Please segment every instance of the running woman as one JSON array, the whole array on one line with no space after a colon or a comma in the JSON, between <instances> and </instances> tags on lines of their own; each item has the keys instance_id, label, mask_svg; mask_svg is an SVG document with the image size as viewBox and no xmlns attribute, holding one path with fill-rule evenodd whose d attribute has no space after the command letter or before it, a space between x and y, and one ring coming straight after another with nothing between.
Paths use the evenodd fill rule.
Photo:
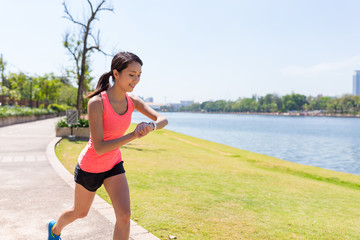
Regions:
<instances>
[{"instance_id":1,"label":"running woman","mask_svg":"<svg viewBox=\"0 0 360 240\"><path fill-rule=\"evenodd\" d=\"M93 201L97 189L103 184L112 202L116 216L116 220L113 237L114 240L128 240L130 231L130 203L129 190L121 155L120 147L138 138L146 136L149 132L165 127L168 123L167 119L148 106L139 98L135 96L126 94L133 91L133 90L140 80L141 70L143 64L140 58L134 54L129 52L120 52L113 57L111 65L111 71L102 75L99 80L95 91L88 96L90 99L88 103L88 115L90 131L90 140L79 156L77 165L74 172L75 188L75 194L74 205L70 208L62 213L57 222L50 220L48 224L48 240L58 240L63 229L67 225L80 218L84 218L88 213ZM143 122L139 123L134 131L124 135L131 122L131 116L134 108L152 120L150 123ZM109 80L110 76L114 82L113 86L110 86Z\"/></svg>"}]
</instances>

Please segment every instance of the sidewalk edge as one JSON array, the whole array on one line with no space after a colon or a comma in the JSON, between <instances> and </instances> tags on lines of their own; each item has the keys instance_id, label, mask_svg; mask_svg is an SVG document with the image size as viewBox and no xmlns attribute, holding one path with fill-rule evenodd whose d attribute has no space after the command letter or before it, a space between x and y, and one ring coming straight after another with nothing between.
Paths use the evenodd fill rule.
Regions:
<instances>
[{"instance_id":1,"label":"sidewalk edge","mask_svg":"<svg viewBox=\"0 0 360 240\"><path fill-rule=\"evenodd\" d=\"M73 179L73 175L61 164L57 157L55 153L55 145L63 138L56 137L52 140L51 140L47 146L46 152L47 158L49 162L52 167L61 178L70 186L74 189L75 188L75 184ZM102 215L109 221L114 224L116 220L113 208L111 205L97 195L95 197L92 207L94 209ZM160 240L160 239L143 228L133 221L131 219L130 228L130 239L137 240Z\"/></svg>"}]
</instances>

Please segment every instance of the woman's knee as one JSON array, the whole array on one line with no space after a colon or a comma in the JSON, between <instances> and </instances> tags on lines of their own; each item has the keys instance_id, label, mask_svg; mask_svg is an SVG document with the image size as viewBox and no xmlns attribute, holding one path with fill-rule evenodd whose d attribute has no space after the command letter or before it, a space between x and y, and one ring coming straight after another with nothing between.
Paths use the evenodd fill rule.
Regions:
<instances>
[{"instance_id":1,"label":"woman's knee","mask_svg":"<svg viewBox=\"0 0 360 240\"><path fill-rule=\"evenodd\" d=\"M129 222L130 220L131 215L131 211L129 208L128 210L124 210L117 214L116 213L116 218L118 222Z\"/></svg>"},{"instance_id":2,"label":"woman's knee","mask_svg":"<svg viewBox=\"0 0 360 240\"><path fill-rule=\"evenodd\" d=\"M89 210L82 210L74 209L74 213L77 218L85 218L88 214Z\"/></svg>"}]
</instances>

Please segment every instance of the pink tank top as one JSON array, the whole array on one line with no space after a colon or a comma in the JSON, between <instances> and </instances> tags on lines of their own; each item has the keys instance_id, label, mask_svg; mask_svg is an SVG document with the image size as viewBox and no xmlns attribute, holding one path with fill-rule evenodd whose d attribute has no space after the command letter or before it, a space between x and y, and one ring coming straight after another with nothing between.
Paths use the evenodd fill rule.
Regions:
<instances>
[{"instance_id":1,"label":"pink tank top","mask_svg":"<svg viewBox=\"0 0 360 240\"><path fill-rule=\"evenodd\" d=\"M117 114L112 107L109 101L106 91L102 91L101 95L104 108L103 119L103 136L105 141L115 139L123 136L126 131L130 125L132 113L134 109L134 105L130 97L126 94L127 105L127 109L125 113L121 115ZM113 168L117 164L122 161L120 148L111 151L103 154L98 155L93 148L93 144L91 135L89 141L79 156L78 161L80 168L84 171L92 173L98 173L107 171Z\"/></svg>"}]
</instances>

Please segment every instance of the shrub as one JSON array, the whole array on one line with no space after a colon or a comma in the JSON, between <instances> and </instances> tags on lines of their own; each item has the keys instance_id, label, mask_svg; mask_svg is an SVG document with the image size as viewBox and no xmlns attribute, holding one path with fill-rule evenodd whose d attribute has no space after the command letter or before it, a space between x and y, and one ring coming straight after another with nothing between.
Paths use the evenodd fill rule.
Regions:
<instances>
[{"instance_id":1,"label":"shrub","mask_svg":"<svg viewBox=\"0 0 360 240\"><path fill-rule=\"evenodd\" d=\"M70 109L72 108L67 105L62 105L54 103L54 104L49 105L48 108L49 109L51 109L57 112L64 112L69 109Z\"/></svg>"},{"instance_id":2,"label":"shrub","mask_svg":"<svg viewBox=\"0 0 360 240\"><path fill-rule=\"evenodd\" d=\"M65 118L61 118L57 123L57 125L55 125L59 128L64 127L69 127L69 125L67 123Z\"/></svg>"},{"instance_id":3,"label":"shrub","mask_svg":"<svg viewBox=\"0 0 360 240\"><path fill-rule=\"evenodd\" d=\"M85 128L89 127L89 123L87 119L79 118L78 119L78 124L72 126L74 127ZM58 121L56 126L59 128L62 127L71 127L67 124L66 119L67 118L63 118Z\"/></svg>"},{"instance_id":4,"label":"shrub","mask_svg":"<svg viewBox=\"0 0 360 240\"><path fill-rule=\"evenodd\" d=\"M83 118L79 118L78 120L78 124L75 126L80 127L86 128L84 127L89 127L89 121L88 120Z\"/></svg>"},{"instance_id":5,"label":"shrub","mask_svg":"<svg viewBox=\"0 0 360 240\"><path fill-rule=\"evenodd\" d=\"M25 116L40 115L44 115L48 114L55 113L55 111L51 109L42 109L38 108L22 107L17 107L19 106L14 107L10 106L5 106L7 107L0 107L0 117L20 116Z\"/></svg>"}]
</instances>

